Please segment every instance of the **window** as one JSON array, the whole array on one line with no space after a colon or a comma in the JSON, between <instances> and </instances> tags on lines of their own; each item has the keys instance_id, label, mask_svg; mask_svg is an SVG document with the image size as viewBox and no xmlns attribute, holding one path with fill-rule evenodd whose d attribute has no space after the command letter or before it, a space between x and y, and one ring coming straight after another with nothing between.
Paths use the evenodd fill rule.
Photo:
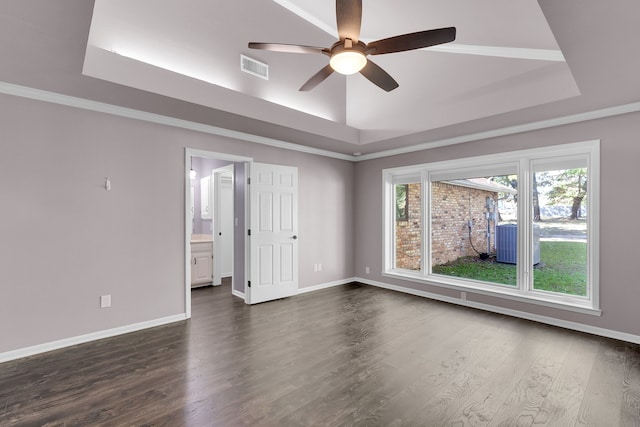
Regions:
<instances>
[{"instance_id":1,"label":"window","mask_svg":"<svg viewBox=\"0 0 640 427\"><path fill-rule=\"evenodd\" d=\"M591 141L502 154L455 160L384 171L385 217L385 274L462 290L474 289L481 293L598 314L598 254L597 235L598 165L599 141Z\"/></svg>"},{"instance_id":2,"label":"window","mask_svg":"<svg viewBox=\"0 0 640 427\"><path fill-rule=\"evenodd\" d=\"M517 243L517 236L514 232L517 228L517 175L481 175L468 177L468 173L457 179L431 179L431 266L433 274L485 281L510 286L516 286L517 259L514 255L509 258L498 256L496 248L504 249L507 245L496 245L496 239L502 230L511 231L512 237L508 242L509 254L514 254Z\"/></svg>"},{"instance_id":3,"label":"window","mask_svg":"<svg viewBox=\"0 0 640 427\"><path fill-rule=\"evenodd\" d=\"M531 174L532 178L533 240L534 261L533 276L533 290L584 297L588 296L587 278L588 272L587 260L588 228L588 168L586 159L574 159L570 161L554 162L535 162Z\"/></svg>"}]
</instances>

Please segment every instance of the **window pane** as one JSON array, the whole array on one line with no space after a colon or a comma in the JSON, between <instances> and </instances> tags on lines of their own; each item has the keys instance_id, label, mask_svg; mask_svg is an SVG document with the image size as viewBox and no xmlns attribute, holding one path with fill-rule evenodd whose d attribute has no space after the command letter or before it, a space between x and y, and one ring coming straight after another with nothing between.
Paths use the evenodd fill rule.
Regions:
<instances>
[{"instance_id":1,"label":"window pane","mask_svg":"<svg viewBox=\"0 0 640 427\"><path fill-rule=\"evenodd\" d=\"M437 181L431 182L431 235L432 273L512 286L516 287L517 273L516 259L517 237L517 175L499 175L460 179Z\"/></svg>"},{"instance_id":2,"label":"window pane","mask_svg":"<svg viewBox=\"0 0 640 427\"><path fill-rule=\"evenodd\" d=\"M588 212L587 187L588 179L586 167L580 168L544 170L544 168L537 167L532 179L533 187L533 236L534 289L570 295L587 296L587 220Z\"/></svg>"},{"instance_id":3,"label":"window pane","mask_svg":"<svg viewBox=\"0 0 640 427\"><path fill-rule=\"evenodd\" d=\"M395 263L394 268L418 271L421 269L422 237L422 221L421 182L414 182L414 183L394 185L396 219L395 226Z\"/></svg>"},{"instance_id":4,"label":"window pane","mask_svg":"<svg viewBox=\"0 0 640 427\"><path fill-rule=\"evenodd\" d=\"M408 221L408 184L395 185L395 215L396 221Z\"/></svg>"}]
</instances>

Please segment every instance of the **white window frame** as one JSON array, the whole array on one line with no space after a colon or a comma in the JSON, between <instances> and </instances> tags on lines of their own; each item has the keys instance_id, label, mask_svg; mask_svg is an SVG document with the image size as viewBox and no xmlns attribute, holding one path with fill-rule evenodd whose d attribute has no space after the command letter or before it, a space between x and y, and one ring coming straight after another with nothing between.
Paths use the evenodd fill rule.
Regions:
<instances>
[{"instance_id":1,"label":"white window frame","mask_svg":"<svg viewBox=\"0 0 640 427\"><path fill-rule=\"evenodd\" d=\"M383 276L475 293L600 316L599 267L599 188L600 174L599 165L600 140L581 142L438 162L383 170ZM516 287L431 273L431 177L467 168L489 170L494 167L500 168L506 165L516 168L518 176L518 223L528 225L518 228L518 238L517 283ZM532 173L535 166L545 164L560 165L565 161L571 162L577 159L587 162L589 181L589 212L587 218L587 297L575 296L533 289L533 279L531 267L533 230L532 211ZM420 272L394 268L395 258L395 201L394 184L415 182L418 176L420 180L422 189L422 259Z\"/></svg>"}]
</instances>

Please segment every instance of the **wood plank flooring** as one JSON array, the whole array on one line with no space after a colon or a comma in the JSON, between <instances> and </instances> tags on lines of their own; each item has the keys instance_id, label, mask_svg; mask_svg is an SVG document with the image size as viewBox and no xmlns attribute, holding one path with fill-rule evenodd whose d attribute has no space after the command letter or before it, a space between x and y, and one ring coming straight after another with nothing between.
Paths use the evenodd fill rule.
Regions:
<instances>
[{"instance_id":1,"label":"wood plank flooring","mask_svg":"<svg viewBox=\"0 0 640 427\"><path fill-rule=\"evenodd\" d=\"M7 363L0 364L0 426L463 426L640 426L640 346L579 333L358 284L346 285L249 307L231 294L228 283L220 287L194 289L191 320L68 348Z\"/></svg>"}]
</instances>

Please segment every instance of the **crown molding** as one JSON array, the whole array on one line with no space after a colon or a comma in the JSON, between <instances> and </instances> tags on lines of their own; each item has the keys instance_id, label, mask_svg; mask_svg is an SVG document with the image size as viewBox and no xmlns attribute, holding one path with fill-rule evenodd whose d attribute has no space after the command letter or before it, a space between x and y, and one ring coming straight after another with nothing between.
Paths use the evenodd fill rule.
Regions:
<instances>
[{"instance_id":1,"label":"crown molding","mask_svg":"<svg viewBox=\"0 0 640 427\"><path fill-rule=\"evenodd\" d=\"M450 43L448 44L438 45L425 48L422 50L461 54L496 57L516 59L537 60L555 62L566 62L564 56L560 50L539 49L490 46L468 45Z\"/></svg>"},{"instance_id":2,"label":"crown molding","mask_svg":"<svg viewBox=\"0 0 640 427\"><path fill-rule=\"evenodd\" d=\"M308 22L332 36L336 38L339 38L338 32L334 25L328 24L309 13L305 10L299 7L293 2L289 0L273 0L274 2L287 9L291 12L297 15Z\"/></svg>"},{"instance_id":3,"label":"crown molding","mask_svg":"<svg viewBox=\"0 0 640 427\"><path fill-rule=\"evenodd\" d=\"M443 44L420 49L426 51L434 51L461 54L484 56L531 60L536 60L556 62L566 62L564 56L560 50L528 48L523 48L496 46L468 45L453 43ZM335 38L339 38L338 32L335 23L328 24L297 5L296 2L289 0L272 0L276 3L318 28ZM374 39L361 38L364 42L369 43Z\"/></svg>"},{"instance_id":4,"label":"crown molding","mask_svg":"<svg viewBox=\"0 0 640 427\"><path fill-rule=\"evenodd\" d=\"M415 152L440 147L510 135L560 126L631 113L640 111L640 102L635 102L627 104L616 106L539 121L533 122L464 135L432 141L401 148L386 150L358 156L355 161L362 161L387 157Z\"/></svg>"},{"instance_id":5,"label":"crown molding","mask_svg":"<svg viewBox=\"0 0 640 427\"><path fill-rule=\"evenodd\" d=\"M302 145L285 141L217 127L114 105L13 84L0 81L0 93L35 100L124 117L231 138L283 149L295 151L348 161L357 162L416 152L440 147L516 134L626 114L640 111L640 102L636 102L549 119L448 138L421 143L415 145L360 155L350 155Z\"/></svg>"},{"instance_id":6,"label":"crown molding","mask_svg":"<svg viewBox=\"0 0 640 427\"><path fill-rule=\"evenodd\" d=\"M35 100L51 103L128 118L206 133L208 134L236 139L289 150L344 160L354 161L354 156L297 144L275 139L218 127L129 108L57 93L4 82L0 82L0 93Z\"/></svg>"}]
</instances>

